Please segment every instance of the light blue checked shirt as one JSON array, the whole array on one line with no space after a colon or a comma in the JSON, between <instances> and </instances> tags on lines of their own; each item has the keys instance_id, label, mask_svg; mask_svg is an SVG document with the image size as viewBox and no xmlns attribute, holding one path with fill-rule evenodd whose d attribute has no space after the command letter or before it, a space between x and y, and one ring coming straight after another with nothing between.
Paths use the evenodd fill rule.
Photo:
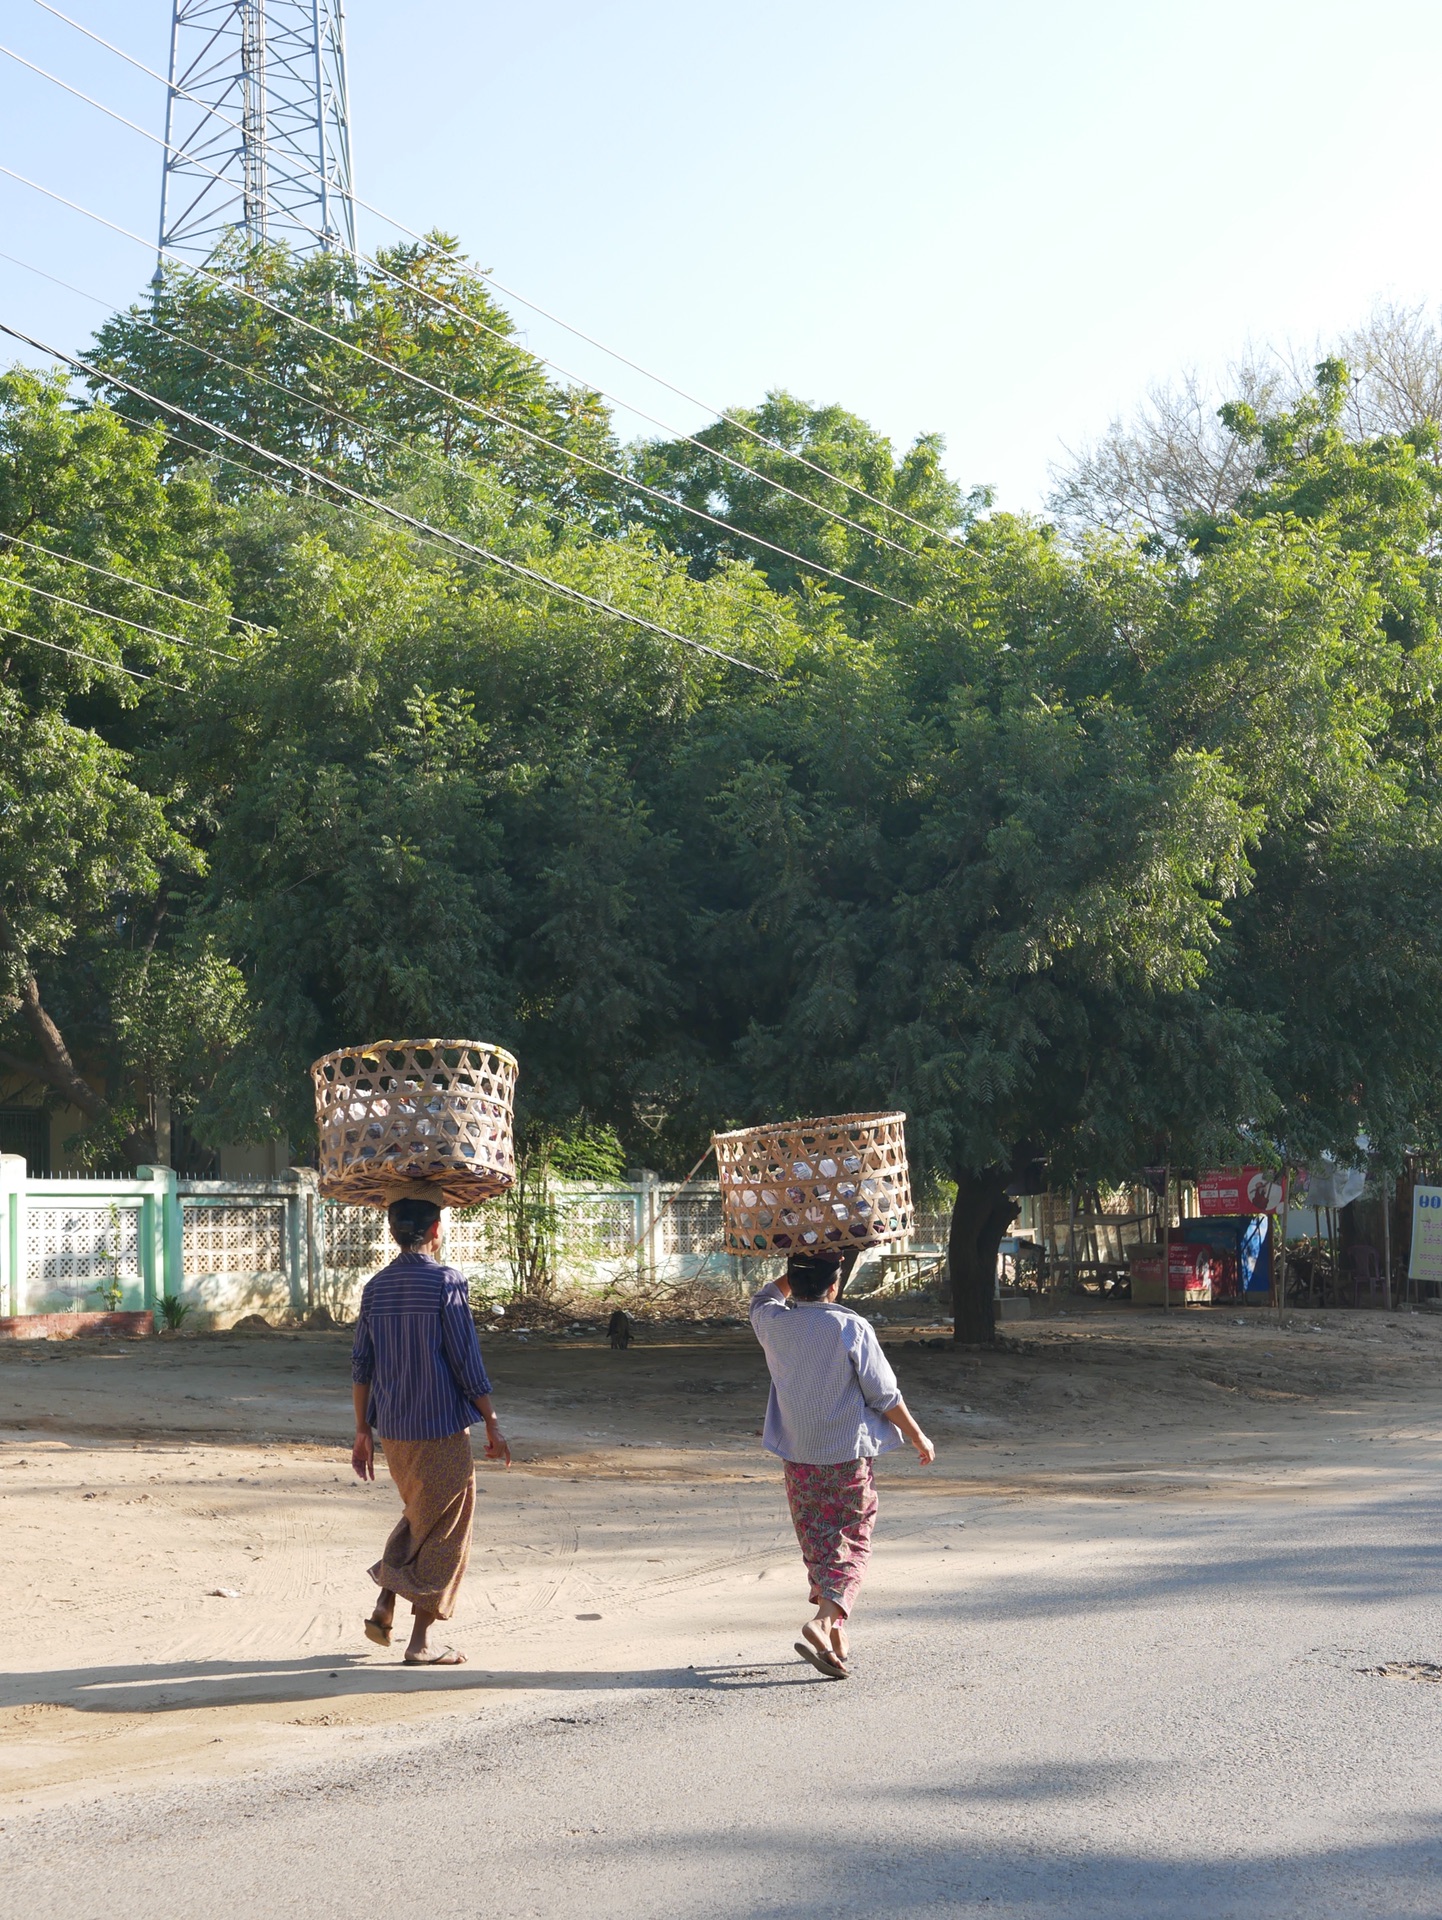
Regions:
<instances>
[{"instance_id":1,"label":"light blue checked shirt","mask_svg":"<svg viewBox=\"0 0 1442 1920\"><path fill-rule=\"evenodd\" d=\"M789 1463L829 1465L875 1456L904 1444L898 1431L882 1415L902 1401L895 1375L870 1324L845 1306L824 1301L788 1303L774 1283L762 1287L750 1302L750 1321L766 1356L771 1382L762 1446Z\"/></svg>"},{"instance_id":2,"label":"light blue checked shirt","mask_svg":"<svg viewBox=\"0 0 1442 1920\"><path fill-rule=\"evenodd\" d=\"M363 1288L353 1344L352 1381L371 1388L367 1420L382 1438L405 1440L444 1438L470 1426L478 1418L472 1402L491 1391L469 1305L465 1277L424 1254L405 1250Z\"/></svg>"}]
</instances>

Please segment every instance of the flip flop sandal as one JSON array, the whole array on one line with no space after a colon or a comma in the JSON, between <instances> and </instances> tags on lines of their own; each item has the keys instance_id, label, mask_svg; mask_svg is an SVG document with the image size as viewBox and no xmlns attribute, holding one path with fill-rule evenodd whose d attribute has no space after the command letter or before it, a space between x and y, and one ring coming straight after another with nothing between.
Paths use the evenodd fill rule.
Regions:
<instances>
[{"instance_id":1,"label":"flip flop sandal","mask_svg":"<svg viewBox=\"0 0 1442 1920\"><path fill-rule=\"evenodd\" d=\"M392 1630L390 1625L373 1616L365 1620L363 1629L367 1638L379 1646L389 1647L392 1639Z\"/></svg>"},{"instance_id":2,"label":"flip flop sandal","mask_svg":"<svg viewBox=\"0 0 1442 1920\"><path fill-rule=\"evenodd\" d=\"M795 1651L827 1679L842 1680L849 1678L848 1670L835 1659L831 1652L808 1638L804 1638L794 1643Z\"/></svg>"},{"instance_id":3,"label":"flip flop sandal","mask_svg":"<svg viewBox=\"0 0 1442 1920\"><path fill-rule=\"evenodd\" d=\"M466 1663L466 1655L452 1648L445 1648L439 1653L420 1656L413 1655L408 1652L404 1655L404 1664L420 1666L458 1666Z\"/></svg>"},{"instance_id":4,"label":"flip flop sandal","mask_svg":"<svg viewBox=\"0 0 1442 1920\"><path fill-rule=\"evenodd\" d=\"M849 1678L848 1671L828 1657L824 1656L804 1640L799 1640L793 1644L795 1651L824 1677L830 1680L844 1680Z\"/></svg>"},{"instance_id":5,"label":"flip flop sandal","mask_svg":"<svg viewBox=\"0 0 1442 1920\"><path fill-rule=\"evenodd\" d=\"M819 1630L813 1620L807 1623L802 1630L803 1637L813 1650L834 1667L839 1668L843 1676L847 1674L847 1664L845 1658L836 1647L833 1641Z\"/></svg>"}]
</instances>

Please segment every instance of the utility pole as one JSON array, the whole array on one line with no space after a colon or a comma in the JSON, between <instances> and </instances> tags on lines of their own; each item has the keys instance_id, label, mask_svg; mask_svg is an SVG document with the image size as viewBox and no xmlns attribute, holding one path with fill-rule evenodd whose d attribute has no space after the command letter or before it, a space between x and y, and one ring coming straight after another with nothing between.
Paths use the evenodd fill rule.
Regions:
<instances>
[{"instance_id":1,"label":"utility pole","mask_svg":"<svg viewBox=\"0 0 1442 1920\"><path fill-rule=\"evenodd\" d=\"M173 0L157 279L172 254L203 265L232 231L253 245L282 242L301 254L320 248L355 252L355 226L343 0Z\"/></svg>"}]
</instances>

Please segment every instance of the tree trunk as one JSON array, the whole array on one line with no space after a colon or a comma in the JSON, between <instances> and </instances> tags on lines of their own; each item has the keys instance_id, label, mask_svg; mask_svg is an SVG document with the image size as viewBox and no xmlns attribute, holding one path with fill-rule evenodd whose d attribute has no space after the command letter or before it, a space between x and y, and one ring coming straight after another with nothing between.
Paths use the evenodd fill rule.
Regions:
<instances>
[{"instance_id":1,"label":"tree trunk","mask_svg":"<svg viewBox=\"0 0 1442 1920\"><path fill-rule=\"evenodd\" d=\"M75 1065L62 1034L43 1003L37 978L31 973L21 979L18 1001L20 1014L39 1051L40 1061L23 1063L7 1061L6 1065L19 1066L42 1080L93 1123L103 1125L112 1124L115 1117L109 1102L88 1082ZM121 1138L121 1148L132 1169L154 1162L155 1136L146 1128L130 1126Z\"/></svg>"},{"instance_id":2,"label":"tree trunk","mask_svg":"<svg viewBox=\"0 0 1442 1920\"><path fill-rule=\"evenodd\" d=\"M955 1340L962 1345L989 1345L995 1342L995 1280L999 1243L1019 1211L1019 1203L1005 1191L1013 1176L1010 1166L993 1166L980 1173L962 1172L957 1175L957 1195L952 1214L948 1242L948 1261L952 1297Z\"/></svg>"}]
</instances>

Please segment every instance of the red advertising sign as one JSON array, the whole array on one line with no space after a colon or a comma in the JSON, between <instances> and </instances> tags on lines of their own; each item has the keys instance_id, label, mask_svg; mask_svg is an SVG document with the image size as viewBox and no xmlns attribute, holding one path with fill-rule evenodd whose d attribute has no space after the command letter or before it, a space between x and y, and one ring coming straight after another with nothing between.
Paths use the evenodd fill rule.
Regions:
<instances>
[{"instance_id":1,"label":"red advertising sign","mask_svg":"<svg viewBox=\"0 0 1442 1920\"><path fill-rule=\"evenodd\" d=\"M1283 1204L1284 1187L1282 1174L1254 1167L1204 1170L1198 1179L1198 1207L1201 1215L1237 1215L1281 1212Z\"/></svg>"},{"instance_id":2,"label":"red advertising sign","mask_svg":"<svg viewBox=\"0 0 1442 1920\"><path fill-rule=\"evenodd\" d=\"M1206 1246L1172 1241L1169 1251L1166 1297L1172 1303L1208 1304L1213 1299L1222 1265L1214 1250ZM1162 1262L1160 1258L1135 1258L1130 1262L1131 1296L1136 1304L1162 1305L1164 1301L1162 1282Z\"/></svg>"},{"instance_id":3,"label":"red advertising sign","mask_svg":"<svg viewBox=\"0 0 1442 1920\"><path fill-rule=\"evenodd\" d=\"M1180 1279L1189 1287L1201 1286L1209 1283L1220 1269L1220 1261L1214 1249L1204 1245L1196 1245L1173 1240L1169 1248L1169 1271L1173 1288Z\"/></svg>"}]
</instances>

